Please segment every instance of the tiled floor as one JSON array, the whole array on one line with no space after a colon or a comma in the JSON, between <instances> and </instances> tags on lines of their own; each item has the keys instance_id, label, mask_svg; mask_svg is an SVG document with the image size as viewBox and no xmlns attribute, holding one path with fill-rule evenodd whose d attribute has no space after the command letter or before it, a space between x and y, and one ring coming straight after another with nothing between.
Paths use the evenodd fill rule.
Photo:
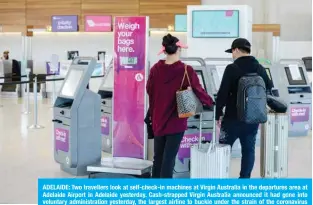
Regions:
<instances>
[{"instance_id":1,"label":"tiled floor","mask_svg":"<svg viewBox=\"0 0 313 205\"><path fill-rule=\"evenodd\" d=\"M23 115L24 105L20 100L12 99L0 99L0 104L4 105L0 110L0 204L5 203L37 203L37 178L49 178L72 177L67 174L60 171L58 164L54 163L53 154L52 127L51 126L52 112L51 105L45 101L40 101L39 106L39 124L44 126L44 129L38 130L28 130L27 126L33 124L33 108L30 115ZM300 177L312 177L312 137L289 138L289 177L293 178ZM239 158L232 160L232 177L237 177L239 171L240 163ZM255 168L253 173L253 177L259 177L259 149L257 149Z\"/></svg>"}]
</instances>

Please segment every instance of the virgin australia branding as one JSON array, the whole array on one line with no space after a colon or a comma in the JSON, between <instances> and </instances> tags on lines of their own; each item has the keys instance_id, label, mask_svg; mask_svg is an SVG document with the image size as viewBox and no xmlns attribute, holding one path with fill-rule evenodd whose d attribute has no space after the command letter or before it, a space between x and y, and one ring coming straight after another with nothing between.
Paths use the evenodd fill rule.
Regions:
<instances>
[{"instance_id":1,"label":"virgin australia branding","mask_svg":"<svg viewBox=\"0 0 313 205\"><path fill-rule=\"evenodd\" d=\"M111 26L111 24L109 23L105 23L97 22L97 23L92 20L87 20L87 23L89 27L104 27Z\"/></svg>"},{"instance_id":2,"label":"virgin australia branding","mask_svg":"<svg viewBox=\"0 0 313 205\"><path fill-rule=\"evenodd\" d=\"M67 135L65 131L60 130L56 129L56 134L55 132L56 136L56 140L59 141L64 142L65 144L66 140L66 135Z\"/></svg>"}]
</instances>

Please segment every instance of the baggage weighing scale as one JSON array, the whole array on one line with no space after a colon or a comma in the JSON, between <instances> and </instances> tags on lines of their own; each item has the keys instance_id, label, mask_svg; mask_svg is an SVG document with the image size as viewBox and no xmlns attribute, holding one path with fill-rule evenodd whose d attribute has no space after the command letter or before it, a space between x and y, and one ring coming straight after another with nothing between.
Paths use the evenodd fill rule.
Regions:
<instances>
[{"instance_id":1,"label":"baggage weighing scale","mask_svg":"<svg viewBox=\"0 0 313 205\"><path fill-rule=\"evenodd\" d=\"M224 72L227 66L228 65L232 63L233 63L233 59L229 58L206 58L204 59L208 69L209 75L210 73L212 80L213 78L213 93L216 95L219 89ZM241 157L241 145L239 139L237 139L234 143L232 147L232 157L236 158ZM256 145L259 146L260 142L260 128L257 135Z\"/></svg>"},{"instance_id":2,"label":"baggage weighing scale","mask_svg":"<svg viewBox=\"0 0 313 205\"><path fill-rule=\"evenodd\" d=\"M187 124L187 129L185 133L182 141L177 155L174 169L174 173L173 178L190 178L190 145L198 143L199 135L199 116L189 117ZM208 94L212 96L212 83L211 85L212 80L210 75L208 75L205 63L202 58L182 58L181 60L185 63L192 66L196 72L201 83L203 88L207 91ZM213 123L214 123L213 119L213 115L212 111L204 111L202 115L202 132L203 136L202 137L203 141L211 141L212 137Z\"/></svg>"},{"instance_id":3,"label":"baggage weighing scale","mask_svg":"<svg viewBox=\"0 0 313 205\"><path fill-rule=\"evenodd\" d=\"M86 89L96 64L96 58L88 58L78 57L74 59L64 80L60 91L54 104L53 117L54 141L54 157L56 162L60 164L62 170L76 176L80 176L88 174L87 170L87 166L98 162L101 160L101 147L100 124L100 97L98 94Z\"/></svg>"},{"instance_id":4,"label":"baggage weighing scale","mask_svg":"<svg viewBox=\"0 0 313 205\"><path fill-rule=\"evenodd\" d=\"M284 97L289 105L289 137L309 136L308 135L311 128L312 118L311 116L312 112L311 106L312 102L312 89L310 85L306 70L302 60L286 59L280 61L281 66L280 73L280 77L283 82L284 88L287 92L287 96Z\"/></svg>"}]
</instances>

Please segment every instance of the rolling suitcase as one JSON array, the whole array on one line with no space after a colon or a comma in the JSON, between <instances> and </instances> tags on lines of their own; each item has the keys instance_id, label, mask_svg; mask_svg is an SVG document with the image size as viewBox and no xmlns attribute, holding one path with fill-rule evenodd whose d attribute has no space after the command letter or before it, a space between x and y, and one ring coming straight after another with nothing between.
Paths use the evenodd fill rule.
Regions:
<instances>
[{"instance_id":1,"label":"rolling suitcase","mask_svg":"<svg viewBox=\"0 0 313 205\"><path fill-rule=\"evenodd\" d=\"M260 163L261 173L261 177L266 178L286 178L288 175L288 126L289 122L287 113L281 114L283 113L278 113L268 112L268 121L262 125L261 134L261 159Z\"/></svg>"},{"instance_id":2,"label":"rolling suitcase","mask_svg":"<svg viewBox=\"0 0 313 205\"><path fill-rule=\"evenodd\" d=\"M225 145L219 144L216 135L215 112L215 108L214 106L213 117L214 126L213 124L212 142L208 143L202 144L202 114L200 114L200 124L199 141L198 145L192 146L190 150L191 154L190 162L191 160L190 169L190 178L229 178L230 165L231 151L231 145Z\"/></svg>"}]
</instances>

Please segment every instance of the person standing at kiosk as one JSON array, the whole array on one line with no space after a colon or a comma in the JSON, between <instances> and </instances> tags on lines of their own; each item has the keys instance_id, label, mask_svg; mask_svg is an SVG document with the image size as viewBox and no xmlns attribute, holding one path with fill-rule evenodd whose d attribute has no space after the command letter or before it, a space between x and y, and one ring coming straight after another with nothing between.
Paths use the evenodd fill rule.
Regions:
<instances>
[{"instance_id":1,"label":"person standing at kiosk","mask_svg":"<svg viewBox=\"0 0 313 205\"><path fill-rule=\"evenodd\" d=\"M0 58L3 60L9 60L9 51L4 51L3 53L3 57Z\"/></svg>"},{"instance_id":2,"label":"person standing at kiosk","mask_svg":"<svg viewBox=\"0 0 313 205\"><path fill-rule=\"evenodd\" d=\"M251 45L249 41L243 38L239 38L234 40L231 46L231 49L226 50L227 53L231 53L234 60L234 63L228 65L225 69L217 96L216 103L216 119L221 127L221 135L219 140L221 144L228 144L232 146L239 137L242 149L241 167L240 178L250 178L253 169L255 158L255 149L256 137L259 125L258 123L254 124L249 124L238 119L237 100L237 92L240 79L248 74L257 73L264 81L267 90L270 91L273 87L273 83L269 78L265 70L254 57L250 55L251 49ZM226 107L224 117L223 114L223 108Z\"/></svg>"},{"instance_id":3,"label":"person standing at kiosk","mask_svg":"<svg viewBox=\"0 0 313 205\"><path fill-rule=\"evenodd\" d=\"M178 118L176 97L176 93L183 83L183 88L192 87L193 91L204 105L212 106L213 102L212 98L208 95L202 87L196 73L191 66L187 66L187 70L190 81L190 86L188 81L182 82L185 70L185 64L179 60L181 48L188 48L180 42L178 38L177 38L169 34L163 37L162 48L159 54L163 53L167 55L166 60L161 60L151 68L149 78L147 84L147 92L149 96L149 111L152 121L152 126L154 137L154 159L152 171L152 178L172 178L175 164L175 159L178 152L181 141L187 128L187 118Z\"/></svg>"}]
</instances>

